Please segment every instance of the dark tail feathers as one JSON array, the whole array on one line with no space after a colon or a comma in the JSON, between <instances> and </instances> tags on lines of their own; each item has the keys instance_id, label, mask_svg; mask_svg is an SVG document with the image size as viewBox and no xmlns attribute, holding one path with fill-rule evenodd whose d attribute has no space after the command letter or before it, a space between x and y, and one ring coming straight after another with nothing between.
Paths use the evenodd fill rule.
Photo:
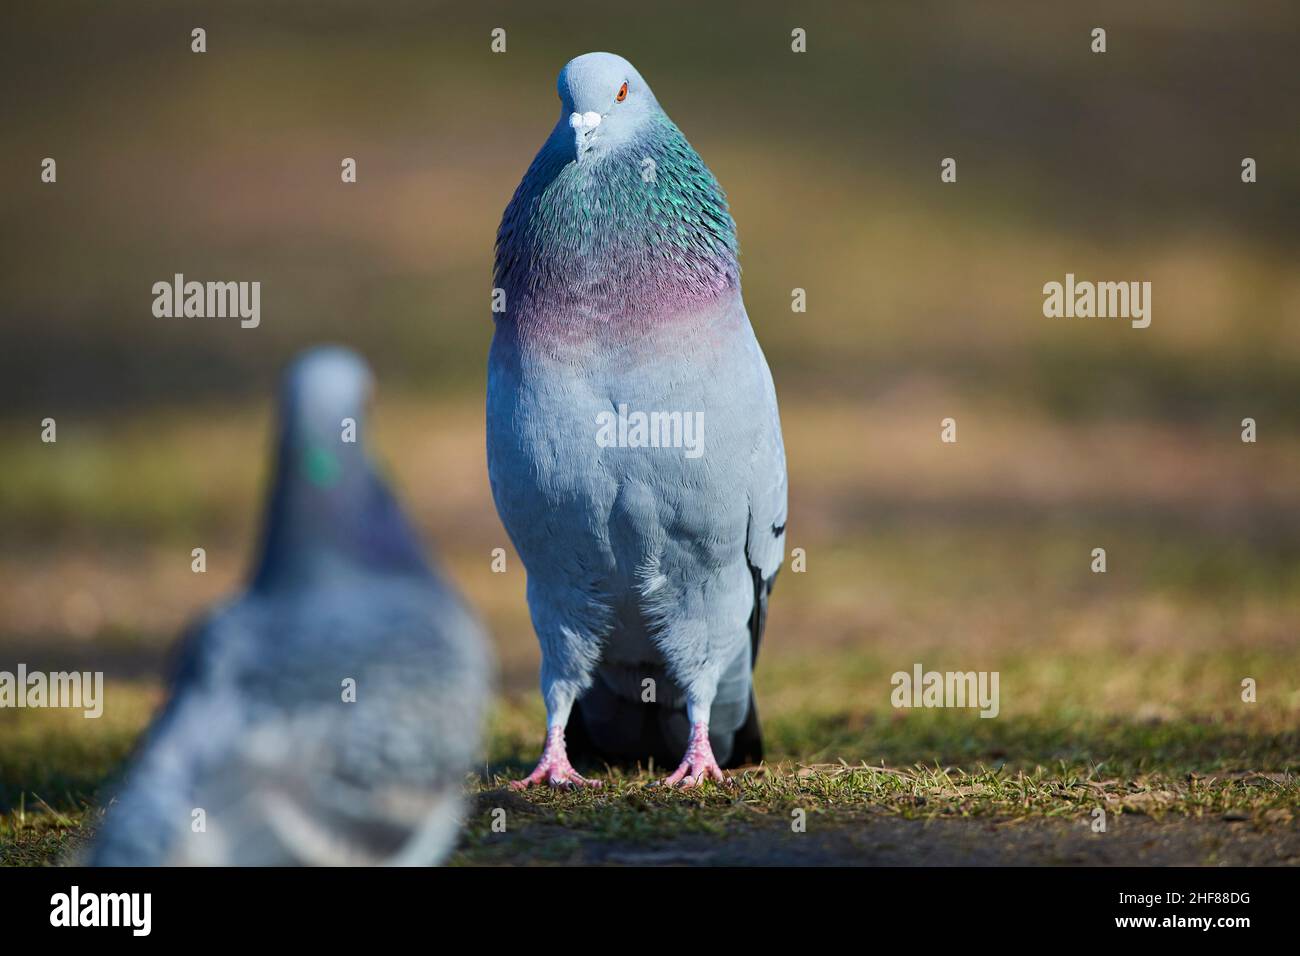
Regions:
<instances>
[{"instance_id":1,"label":"dark tail feathers","mask_svg":"<svg viewBox=\"0 0 1300 956\"><path fill-rule=\"evenodd\" d=\"M681 761L689 736L689 727L684 712L666 710L657 703L629 702L613 694L598 681L575 706L566 727L565 736L570 760L630 768L653 759L657 767L673 768ZM754 697L751 690L746 719L734 733L721 735L711 734L711 742L721 767L728 769L760 762L763 758L763 741Z\"/></svg>"}]
</instances>

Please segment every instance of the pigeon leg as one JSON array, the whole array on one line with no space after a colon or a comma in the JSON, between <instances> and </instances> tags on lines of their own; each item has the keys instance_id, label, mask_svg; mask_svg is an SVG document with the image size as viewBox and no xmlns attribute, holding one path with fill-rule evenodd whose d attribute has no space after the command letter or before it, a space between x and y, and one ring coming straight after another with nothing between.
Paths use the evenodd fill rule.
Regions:
<instances>
[{"instance_id":1,"label":"pigeon leg","mask_svg":"<svg viewBox=\"0 0 1300 956\"><path fill-rule=\"evenodd\" d=\"M729 783L728 779L719 766L714 756L709 739L707 722L695 722L693 726L691 740L681 763L674 773L661 782L666 786L679 786L683 789L693 788L708 778L720 783Z\"/></svg>"},{"instance_id":2,"label":"pigeon leg","mask_svg":"<svg viewBox=\"0 0 1300 956\"><path fill-rule=\"evenodd\" d=\"M529 776L511 783L511 789L522 789L545 782L554 787L600 787L602 782L581 776L572 766L567 756L563 725L556 725L549 728L543 752L537 766Z\"/></svg>"}]
</instances>

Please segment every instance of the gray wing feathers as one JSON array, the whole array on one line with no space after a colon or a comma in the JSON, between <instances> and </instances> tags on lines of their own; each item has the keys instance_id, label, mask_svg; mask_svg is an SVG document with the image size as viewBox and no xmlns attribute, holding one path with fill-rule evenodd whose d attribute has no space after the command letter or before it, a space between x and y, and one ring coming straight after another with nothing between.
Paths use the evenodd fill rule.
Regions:
<instances>
[{"instance_id":1,"label":"gray wing feathers","mask_svg":"<svg viewBox=\"0 0 1300 956\"><path fill-rule=\"evenodd\" d=\"M749 492L750 504L750 525L746 556L764 579L772 578L782 561L784 553L784 536L787 517L787 475L784 447L774 386L765 360L759 351L756 360L761 363L764 383L764 405L761 412L770 424L762 432L754 453L752 476Z\"/></svg>"},{"instance_id":2,"label":"gray wing feathers","mask_svg":"<svg viewBox=\"0 0 1300 956\"><path fill-rule=\"evenodd\" d=\"M117 804L109 812L93 860L102 865L224 864L255 865L438 862L454 841L465 774L477 755L480 722L488 694L489 670L477 624L446 594L432 600L423 581L394 588L381 583L283 607L237 607L213 620L189 650L172 699L135 762ZM355 703L343 700L343 682L355 681ZM205 826L198 832L193 825L195 810L203 810Z\"/></svg>"},{"instance_id":3,"label":"gray wing feathers","mask_svg":"<svg viewBox=\"0 0 1300 956\"><path fill-rule=\"evenodd\" d=\"M788 507L786 462L774 386L765 360L760 351L758 358L762 365L766 387L766 415L772 426L764 432L756 449L750 491L750 510L746 549L746 558L754 579L755 601L750 627L752 648L751 665L756 659L766 620L767 602L778 570L783 560Z\"/></svg>"}]
</instances>

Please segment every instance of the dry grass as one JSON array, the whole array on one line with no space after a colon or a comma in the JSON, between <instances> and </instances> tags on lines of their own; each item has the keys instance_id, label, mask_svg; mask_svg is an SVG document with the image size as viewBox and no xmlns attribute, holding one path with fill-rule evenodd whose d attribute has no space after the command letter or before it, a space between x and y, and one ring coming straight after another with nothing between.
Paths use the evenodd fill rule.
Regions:
<instances>
[{"instance_id":1,"label":"dry grass","mask_svg":"<svg viewBox=\"0 0 1300 956\"><path fill-rule=\"evenodd\" d=\"M421 526L438 542L449 573L483 611L495 636L503 684L477 804L460 861L585 858L595 840L653 844L701 833L745 838L804 806L824 829L884 818L1086 820L1098 805L1113 815L1248 823L1252 832L1292 833L1299 761L1300 670L1293 644L1300 622L1300 559L1284 515L1298 513L1300 491L1288 485L1300 447L1286 439L1251 448L1195 425L1052 423L989 404L969 407L955 448L937 443L941 393L852 405L795 398L784 406L794 485L790 545L808 549L808 571L782 574L756 679L771 761L741 777L741 788L682 797L645 788L653 774L615 774L601 795L536 793L508 799L518 843L506 850L487 825L503 784L533 760L542 723L535 685L537 650L527 623L521 570L512 556L505 575L489 571L490 549L507 545L486 492L478 407L383 393L377 410L378 440ZM36 546L0 554L4 660L105 668L111 681L105 718L93 722L50 711L0 714L0 861L49 863L73 848L96 817L90 806L159 698L155 676L163 650L190 616L239 582L255 524L267 420L255 409L245 416L152 415L61 438L58 449L14 444L0 499L4 519ZM969 712L893 710L889 675L916 662L937 670L997 670L1001 679L1001 714L987 721ZM189 548L209 545L209 573L190 573ZM41 458L74 449L84 477L66 478L66 461ZM1091 547L1108 548L1108 574L1089 572ZM1240 701L1242 678L1258 680L1258 703ZM61 517L57 533L38 538L50 515Z\"/></svg>"}]
</instances>

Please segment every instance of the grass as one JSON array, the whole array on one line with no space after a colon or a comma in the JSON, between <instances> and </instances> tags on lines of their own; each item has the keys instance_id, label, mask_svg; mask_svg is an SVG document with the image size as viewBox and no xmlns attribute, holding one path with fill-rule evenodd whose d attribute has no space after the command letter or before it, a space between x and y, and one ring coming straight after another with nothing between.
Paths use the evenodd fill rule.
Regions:
<instances>
[{"instance_id":1,"label":"grass","mask_svg":"<svg viewBox=\"0 0 1300 956\"><path fill-rule=\"evenodd\" d=\"M1278 434L1256 448L1225 439L1214 427L1149 419L1107 424L1069 422L964 397L961 443L937 452L932 427L952 398L934 389L853 402L793 395L782 409L792 470L791 546L807 550L807 572L781 574L755 679L770 759L737 775L736 786L673 794L650 786L663 770L610 774L601 792L508 791L536 758L543 722L520 566L511 555L505 575L490 571L491 549L508 546L486 493L478 402L382 393L376 435L419 524L437 544L447 572L483 613L495 639L501 677L484 768L469 781L474 802L456 862L862 862L1135 862L1300 862L1295 810L1300 806L1300 658L1300 553L1291 516L1300 513L1300 493L1287 477L1300 468L1300 444ZM97 802L162 696L156 678L166 649L190 617L238 584L255 530L267 421L261 408L210 416L185 408L61 426L59 446L41 446L15 425L0 427L7 468L0 478L0 513L12 542L0 551L0 666L102 668L108 677L106 714L97 721L58 711L0 711L0 865L50 864L71 857L97 824ZM1002 709L995 720L953 710L894 710L889 675L919 662L927 669L998 671ZM1110 840L1088 842L1096 808L1106 810ZM208 573L190 573L190 548L208 548ZM1092 547L1108 549L1107 574L1089 572ZM1258 702L1242 702L1241 681L1257 681ZM807 812L807 834L791 833L793 811ZM507 833L493 830L494 809L506 810Z\"/></svg>"},{"instance_id":2,"label":"grass","mask_svg":"<svg viewBox=\"0 0 1300 956\"><path fill-rule=\"evenodd\" d=\"M661 772L612 772L601 790L511 792L503 788L532 764L541 711L526 697L500 708L493 731L493 763L475 783L476 811L457 862L586 861L592 845L670 848L695 835L739 842L761 837L770 859L792 861L773 841L789 831L795 809L805 810L811 830L852 834L893 821L1056 824L1058 830L1090 825L1100 807L1111 822L1138 817L1156 823L1226 825L1229 846L1238 834L1285 833L1287 852L1300 861L1293 820L1300 805L1300 741L1293 704L1255 705L1179 706L1174 716L1123 717L1143 711L1137 698L1111 712L1087 710L1075 702L1121 677L1135 687L1161 685L1168 679L1168 661L1160 655L1056 662L1075 692L1067 693L1034 656L1020 657L1002 671L1004 702L1026 693L996 720L949 710L895 711L884 702L889 674L871 659L849 650L810 665L785 657L760 670L759 685L771 763L736 773L734 788L708 784L690 793L668 792L653 785ZM1240 663L1232 653L1186 662L1184 672L1232 673ZM1280 679L1295 680L1294 656L1283 652L1253 661ZM492 829L492 810L505 809L510 839ZM845 706L851 684L871 706Z\"/></svg>"},{"instance_id":3,"label":"grass","mask_svg":"<svg viewBox=\"0 0 1300 956\"><path fill-rule=\"evenodd\" d=\"M84 839L87 826L98 819L95 800L101 786L124 760L159 698L158 690L131 685L109 685L106 690L112 703L99 719L85 719L79 711L47 710L6 710L0 725L0 861L4 865L39 865L57 862L78 847Z\"/></svg>"},{"instance_id":4,"label":"grass","mask_svg":"<svg viewBox=\"0 0 1300 956\"><path fill-rule=\"evenodd\" d=\"M1240 774L1223 777L1150 773L1123 778L1109 776L1104 765L1073 765L1061 760L1055 767L1011 772L1004 767L967 769L935 765L904 768L842 764L798 767L783 765L738 773L734 788L709 784L688 796L655 788L644 776L614 776L601 791L536 793L520 802L503 801L526 843L534 829L550 838L555 827L587 839L650 845L672 841L684 834L706 834L725 839L748 830L790 825L796 809L816 817L821 828L848 826L882 816L921 820L986 818L999 821L1028 819L1091 820L1098 806L1112 815L1135 814L1161 819L1166 817L1209 818L1267 826L1291 824L1298 795L1295 774ZM480 790L479 815L469 826L460 862L489 862L499 859L490 814L494 801L507 795L495 786ZM564 859L572 850L564 844L538 848L543 858Z\"/></svg>"},{"instance_id":5,"label":"grass","mask_svg":"<svg viewBox=\"0 0 1300 956\"><path fill-rule=\"evenodd\" d=\"M1167 659L1158 654L1090 663L1081 657L1045 669L1037 656L1021 656L1002 670L1004 712L995 720L953 710L898 711L887 705L888 674L878 659L850 650L822 656L812 665L783 650L759 669L770 762L735 773L731 787L708 784L690 792L668 791L654 785L664 768L607 772L601 790L510 792L506 783L524 773L535 758L542 715L534 694L519 689L505 693L493 716L486 766L471 779L472 808L455 864L583 860L592 847L617 848L630 862L696 838L735 843L789 831L795 810L804 810L815 831L857 831L891 821L1088 824L1100 806L1112 822L1129 818L1228 825L1243 834L1270 832L1295 840L1295 815L1300 805L1300 740L1292 702L1233 704L1231 686L1217 702L1202 698L1198 708L1178 702L1176 717L1132 716L1142 710L1136 699L1112 711L1084 709L1077 701L1122 676L1134 686L1159 686L1169 679ZM95 801L159 698L157 686L145 681L110 684L104 718L94 722L60 711L9 712L0 733L0 864L52 864L75 853L98 819ZM1180 673L1235 673L1242 662L1234 652L1211 658L1184 658ZM1257 654L1251 663L1278 682L1296 680L1292 654ZM508 838L493 829L494 810L504 809Z\"/></svg>"}]
</instances>

